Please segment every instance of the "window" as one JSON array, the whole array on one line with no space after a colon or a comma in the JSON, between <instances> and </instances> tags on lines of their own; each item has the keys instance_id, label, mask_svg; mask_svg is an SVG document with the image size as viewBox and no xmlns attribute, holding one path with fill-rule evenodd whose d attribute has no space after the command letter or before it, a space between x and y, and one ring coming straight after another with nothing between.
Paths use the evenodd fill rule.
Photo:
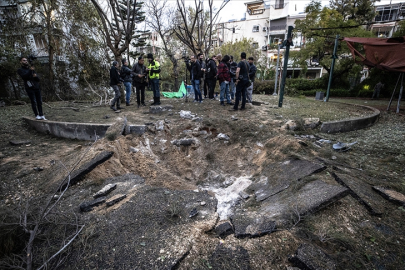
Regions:
<instances>
[{"instance_id":1,"label":"window","mask_svg":"<svg viewBox=\"0 0 405 270\"><path fill-rule=\"evenodd\" d=\"M267 32L267 27L263 27L262 31L265 32Z\"/></svg>"},{"instance_id":2,"label":"window","mask_svg":"<svg viewBox=\"0 0 405 270\"><path fill-rule=\"evenodd\" d=\"M258 48L258 43L254 42L252 45L253 48L256 49Z\"/></svg>"},{"instance_id":3,"label":"window","mask_svg":"<svg viewBox=\"0 0 405 270\"><path fill-rule=\"evenodd\" d=\"M253 28L252 32L259 32L259 25L255 25L254 27L253 25Z\"/></svg>"},{"instance_id":4,"label":"window","mask_svg":"<svg viewBox=\"0 0 405 270\"><path fill-rule=\"evenodd\" d=\"M284 7L284 0L276 0L275 9L283 9Z\"/></svg>"}]
</instances>

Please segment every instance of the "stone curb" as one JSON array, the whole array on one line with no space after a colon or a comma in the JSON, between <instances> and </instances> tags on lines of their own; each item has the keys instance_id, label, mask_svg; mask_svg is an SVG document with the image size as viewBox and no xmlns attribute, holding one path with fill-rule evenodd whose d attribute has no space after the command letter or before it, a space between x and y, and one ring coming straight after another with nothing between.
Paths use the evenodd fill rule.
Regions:
<instances>
[{"instance_id":1,"label":"stone curb","mask_svg":"<svg viewBox=\"0 0 405 270\"><path fill-rule=\"evenodd\" d=\"M347 132L366 128L372 126L378 119L380 115L380 111L372 107L361 105L354 104L342 103L343 104L358 106L372 110L374 113L369 116L350 119L327 122L323 123L320 129L320 132L327 133L334 133Z\"/></svg>"},{"instance_id":2,"label":"stone curb","mask_svg":"<svg viewBox=\"0 0 405 270\"><path fill-rule=\"evenodd\" d=\"M68 122L50 121L37 120L33 118L27 117L23 117L24 120L37 131L42 133L54 135L54 136L64 138L70 139L87 140L95 140L97 134L98 138L104 137L107 130L112 124L103 124L81 123ZM141 135L145 133L146 127L145 125L128 125L126 130L128 133Z\"/></svg>"}]
</instances>

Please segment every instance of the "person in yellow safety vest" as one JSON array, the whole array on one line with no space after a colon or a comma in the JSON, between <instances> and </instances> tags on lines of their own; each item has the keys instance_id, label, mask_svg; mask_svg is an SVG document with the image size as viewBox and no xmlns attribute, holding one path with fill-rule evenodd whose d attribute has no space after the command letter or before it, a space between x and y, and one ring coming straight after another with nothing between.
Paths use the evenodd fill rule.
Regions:
<instances>
[{"instance_id":1,"label":"person in yellow safety vest","mask_svg":"<svg viewBox=\"0 0 405 270\"><path fill-rule=\"evenodd\" d=\"M147 56L149 64L146 70L148 71L148 76L152 91L153 91L154 101L151 105L151 106L156 105L160 105L160 99L159 80L160 66L159 62L154 60L153 54L149 53Z\"/></svg>"}]
</instances>

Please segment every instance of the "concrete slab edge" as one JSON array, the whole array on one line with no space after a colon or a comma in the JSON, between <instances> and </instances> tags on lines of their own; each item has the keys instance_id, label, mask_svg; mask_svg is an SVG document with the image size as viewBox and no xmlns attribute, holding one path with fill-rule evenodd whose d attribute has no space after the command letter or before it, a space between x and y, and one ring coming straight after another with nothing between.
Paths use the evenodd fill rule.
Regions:
<instances>
[{"instance_id":1,"label":"concrete slab edge","mask_svg":"<svg viewBox=\"0 0 405 270\"><path fill-rule=\"evenodd\" d=\"M347 132L366 128L372 126L378 119L380 115L380 111L372 107L362 105L342 103L343 104L351 105L366 108L373 111L373 114L369 115L369 116L337 121L325 122L321 125L320 132L327 133L334 133Z\"/></svg>"},{"instance_id":2,"label":"concrete slab edge","mask_svg":"<svg viewBox=\"0 0 405 270\"><path fill-rule=\"evenodd\" d=\"M97 135L99 139L100 138L104 137L107 130L112 124L104 124L82 123L69 122L49 121L37 120L33 118L27 117L22 118L32 127L39 132L46 134L50 134L57 137L70 139L85 140L95 140ZM126 130L126 133L142 135L146 129L146 125L132 125L130 124Z\"/></svg>"}]
</instances>

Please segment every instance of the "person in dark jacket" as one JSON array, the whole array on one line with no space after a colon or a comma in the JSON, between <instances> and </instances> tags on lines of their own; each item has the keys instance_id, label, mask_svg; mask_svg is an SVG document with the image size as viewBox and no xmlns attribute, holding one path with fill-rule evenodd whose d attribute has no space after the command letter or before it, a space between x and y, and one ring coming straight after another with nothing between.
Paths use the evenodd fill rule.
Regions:
<instances>
[{"instance_id":1,"label":"person in dark jacket","mask_svg":"<svg viewBox=\"0 0 405 270\"><path fill-rule=\"evenodd\" d=\"M146 106L145 102L144 104L145 98L145 87L147 83L147 73L146 68L144 64L144 57L140 56L137 63L133 66L132 70L133 78L133 85L134 85L136 89L136 93L138 109L141 106Z\"/></svg>"},{"instance_id":2,"label":"person in dark jacket","mask_svg":"<svg viewBox=\"0 0 405 270\"><path fill-rule=\"evenodd\" d=\"M126 106L130 106L131 105L130 102L131 90L132 84L131 86L132 81L131 70L128 66L129 63L128 62L126 58L122 59L122 63L123 65L121 69L120 75L123 81L125 87L126 93Z\"/></svg>"},{"instance_id":3,"label":"person in dark jacket","mask_svg":"<svg viewBox=\"0 0 405 270\"><path fill-rule=\"evenodd\" d=\"M121 95L119 87L121 86L122 79L120 78L120 74L117 68L118 62L114 61L112 66L110 70L110 86L113 88L115 96L110 105L110 107L113 111L118 112L122 109L120 106L120 99ZM116 104L116 109L115 107Z\"/></svg>"},{"instance_id":4,"label":"person in dark jacket","mask_svg":"<svg viewBox=\"0 0 405 270\"><path fill-rule=\"evenodd\" d=\"M242 102L240 110L245 110L246 98L246 90L249 83L249 64L246 60L246 53L242 51L241 56L241 60L238 64L236 72L236 85L235 104L232 110L238 110L239 101L241 100Z\"/></svg>"},{"instance_id":5,"label":"person in dark jacket","mask_svg":"<svg viewBox=\"0 0 405 270\"><path fill-rule=\"evenodd\" d=\"M228 65L230 58L227 54L222 59L218 66L217 76L220 86L220 104L224 106L225 106L224 101L226 98L228 104L233 105L230 100L229 89L229 83L231 80Z\"/></svg>"},{"instance_id":6,"label":"person in dark jacket","mask_svg":"<svg viewBox=\"0 0 405 270\"><path fill-rule=\"evenodd\" d=\"M236 88L236 83L235 85L236 80L235 76L236 74L237 64L238 63L234 62L234 59L232 55L230 57L230 72L231 80L229 88L230 95L231 100L234 100L235 96Z\"/></svg>"},{"instance_id":7,"label":"person in dark jacket","mask_svg":"<svg viewBox=\"0 0 405 270\"><path fill-rule=\"evenodd\" d=\"M201 72L201 67L200 63L195 56L191 56L190 58L190 62L186 62L187 67L190 72L190 77L194 91L195 95L195 99L194 102L198 102L202 103L202 95L200 90Z\"/></svg>"},{"instance_id":8,"label":"person in dark jacket","mask_svg":"<svg viewBox=\"0 0 405 270\"><path fill-rule=\"evenodd\" d=\"M17 72L21 77L24 81L24 86L27 94L30 99L32 108L37 120L46 120L43 114L42 103L41 91L39 82L41 82L32 65L30 68L27 58L22 57L20 58L21 68Z\"/></svg>"},{"instance_id":9,"label":"person in dark jacket","mask_svg":"<svg viewBox=\"0 0 405 270\"><path fill-rule=\"evenodd\" d=\"M253 86L256 75L257 68L256 67L253 62L254 62L254 58L253 57L249 57L248 59L249 67L249 78L251 82L251 84L247 89L246 100L247 98L247 103L252 103Z\"/></svg>"},{"instance_id":10,"label":"person in dark jacket","mask_svg":"<svg viewBox=\"0 0 405 270\"><path fill-rule=\"evenodd\" d=\"M208 85L208 97L213 100L215 99L214 94L217 77L216 79L217 72L216 57L216 55L213 55L209 60L207 63L206 68L206 81Z\"/></svg>"}]
</instances>

